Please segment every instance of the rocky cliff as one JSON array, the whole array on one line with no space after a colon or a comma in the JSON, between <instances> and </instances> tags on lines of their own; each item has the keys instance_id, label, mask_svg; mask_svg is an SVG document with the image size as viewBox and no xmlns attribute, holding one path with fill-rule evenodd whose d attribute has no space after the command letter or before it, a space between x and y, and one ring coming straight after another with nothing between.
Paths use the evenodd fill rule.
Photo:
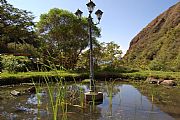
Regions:
<instances>
[{"instance_id":1,"label":"rocky cliff","mask_svg":"<svg viewBox=\"0 0 180 120\"><path fill-rule=\"evenodd\" d=\"M126 64L131 66L132 67L147 69L158 70L164 70L168 71L171 70L176 71L180 71L180 2L178 2L178 3L171 7L166 11L161 14L145 27L138 35L134 37L130 43L130 45L129 49L125 55L123 59Z\"/></svg>"}]
</instances>

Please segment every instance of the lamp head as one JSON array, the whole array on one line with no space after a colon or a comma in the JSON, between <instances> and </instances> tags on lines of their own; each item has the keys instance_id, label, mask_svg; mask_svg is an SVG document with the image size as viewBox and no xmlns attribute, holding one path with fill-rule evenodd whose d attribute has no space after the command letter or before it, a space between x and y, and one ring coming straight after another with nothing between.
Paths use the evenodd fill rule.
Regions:
<instances>
[{"instance_id":1,"label":"lamp head","mask_svg":"<svg viewBox=\"0 0 180 120\"><path fill-rule=\"evenodd\" d=\"M101 20L103 12L102 11L98 9L95 13L99 21Z\"/></svg>"},{"instance_id":2,"label":"lamp head","mask_svg":"<svg viewBox=\"0 0 180 120\"><path fill-rule=\"evenodd\" d=\"M86 4L90 13L92 13L96 5L95 4L95 3L90 0L90 2Z\"/></svg>"},{"instance_id":3,"label":"lamp head","mask_svg":"<svg viewBox=\"0 0 180 120\"><path fill-rule=\"evenodd\" d=\"M81 19L83 12L82 11L78 9L75 13L76 16L80 19Z\"/></svg>"}]
</instances>

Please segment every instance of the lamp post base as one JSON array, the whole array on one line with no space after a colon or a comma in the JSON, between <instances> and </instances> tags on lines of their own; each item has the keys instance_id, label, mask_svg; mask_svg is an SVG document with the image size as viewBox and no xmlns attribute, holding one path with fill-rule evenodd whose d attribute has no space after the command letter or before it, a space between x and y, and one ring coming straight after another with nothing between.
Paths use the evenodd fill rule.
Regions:
<instances>
[{"instance_id":1,"label":"lamp post base","mask_svg":"<svg viewBox=\"0 0 180 120\"><path fill-rule=\"evenodd\" d=\"M85 100L88 101L103 101L103 93L101 92L90 92L92 91L85 93Z\"/></svg>"}]
</instances>

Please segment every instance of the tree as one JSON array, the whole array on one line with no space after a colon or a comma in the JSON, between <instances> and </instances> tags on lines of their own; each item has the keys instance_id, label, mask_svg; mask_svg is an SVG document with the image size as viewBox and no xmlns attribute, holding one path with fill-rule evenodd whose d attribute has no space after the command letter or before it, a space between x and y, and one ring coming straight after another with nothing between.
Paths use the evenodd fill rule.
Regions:
<instances>
[{"instance_id":1,"label":"tree","mask_svg":"<svg viewBox=\"0 0 180 120\"><path fill-rule=\"evenodd\" d=\"M89 66L90 60L90 53L89 49L87 50L85 50L81 53L77 62L77 69L80 70L88 70L90 65ZM102 57L102 44L104 43L99 43L99 41L95 40L93 42L93 51L92 55L93 53L94 68L96 69L100 68L99 67L98 61L100 61Z\"/></svg>"},{"instance_id":2,"label":"tree","mask_svg":"<svg viewBox=\"0 0 180 120\"><path fill-rule=\"evenodd\" d=\"M107 66L116 67L119 65L119 61L120 61L122 57L121 58L122 54L122 50L120 50L120 46L114 43L115 42L110 42L108 43L104 43L102 53L103 51L103 56L101 62L101 64L103 64Z\"/></svg>"},{"instance_id":3,"label":"tree","mask_svg":"<svg viewBox=\"0 0 180 120\"><path fill-rule=\"evenodd\" d=\"M114 43L115 42L103 43L105 42L101 43L96 42L96 44L95 44L93 49L94 65L95 69L102 68L110 67L115 69L116 68L120 66L121 62L122 51L120 50L120 46ZM80 58L78 64L80 68L82 67L86 69L90 68L89 67L89 50L87 50L82 53Z\"/></svg>"},{"instance_id":4,"label":"tree","mask_svg":"<svg viewBox=\"0 0 180 120\"><path fill-rule=\"evenodd\" d=\"M8 43L16 43L15 45L19 43L25 43L32 44L35 46L37 43L35 39L36 37L34 29L34 24L33 20L34 18L32 15L32 13L25 10L21 10L12 6L13 5L8 4L6 0L0 0L0 44L1 50L0 48L0 53L6 52L10 52L9 51L7 47Z\"/></svg>"},{"instance_id":5,"label":"tree","mask_svg":"<svg viewBox=\"0 0 180 120\"><path fill-rule=\"evenodd\" d=\"M45 56L45 60L48 60L52 62L57 65L60 65L64 67L69 69L74 68L77 62L79 56L83 49L84 50L88 45L88 22L86 18L84 18L80 20L72 13L68 11L56 8L50 10L47 14L43 14L40 16L40 20L37 25L37 28L40 36L42 40L42 47L43 56ZM100 31L97 27L93 26L93 39L95 39L100 36Z\"/></svg>"}]
</instances>

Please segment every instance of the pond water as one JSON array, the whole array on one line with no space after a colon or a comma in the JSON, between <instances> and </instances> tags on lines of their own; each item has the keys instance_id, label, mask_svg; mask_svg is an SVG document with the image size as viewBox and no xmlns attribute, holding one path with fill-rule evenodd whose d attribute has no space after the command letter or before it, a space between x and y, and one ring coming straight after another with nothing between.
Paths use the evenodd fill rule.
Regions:
<instances>
[{"instance_id":1,"label":"pond water","mask_svg":"<svg viewBox=\"0 0 180 120\"><path fill-rule=\"evenodd\" d=\"M83 119L90 120L169 120L180 119L180 106L178 93L176 97L171 97L176 100L169 100L172 98L168 96L168 100L165 100L165 98L157 99L160 101L157 101L156 95L145 94L140 87L134 87L134 85L117 82L113 84L111 83L100 82L96 84L97 90L103 92L104 98L102 102L97 104L93 102L93 103L89 104L85 102L82 96L85 91L86 93L89 89L89 84L83 84L79 83L73 84L69 84L64 87L61 86L61 90L67 90L59 93L64 97L60 97L57 106L58 107L57 114L57 119L60 120L64 119L73 120L85 120ZM0 87L0 120L23 120L21 119L34 120L39 119L45 120L49 120L53 119L54 114L50 97L49 90L53 93L52 96L55 104L57 98L59 85L54 84L49 86L43 85L39 88L39 93L35 94L24 94L20 96L16 97L10 95L10 91L14 90L23 91L30 86L25 85L17 86ZM179 93L178 89L175 90Z\"/></svg>"}]
</instances>

